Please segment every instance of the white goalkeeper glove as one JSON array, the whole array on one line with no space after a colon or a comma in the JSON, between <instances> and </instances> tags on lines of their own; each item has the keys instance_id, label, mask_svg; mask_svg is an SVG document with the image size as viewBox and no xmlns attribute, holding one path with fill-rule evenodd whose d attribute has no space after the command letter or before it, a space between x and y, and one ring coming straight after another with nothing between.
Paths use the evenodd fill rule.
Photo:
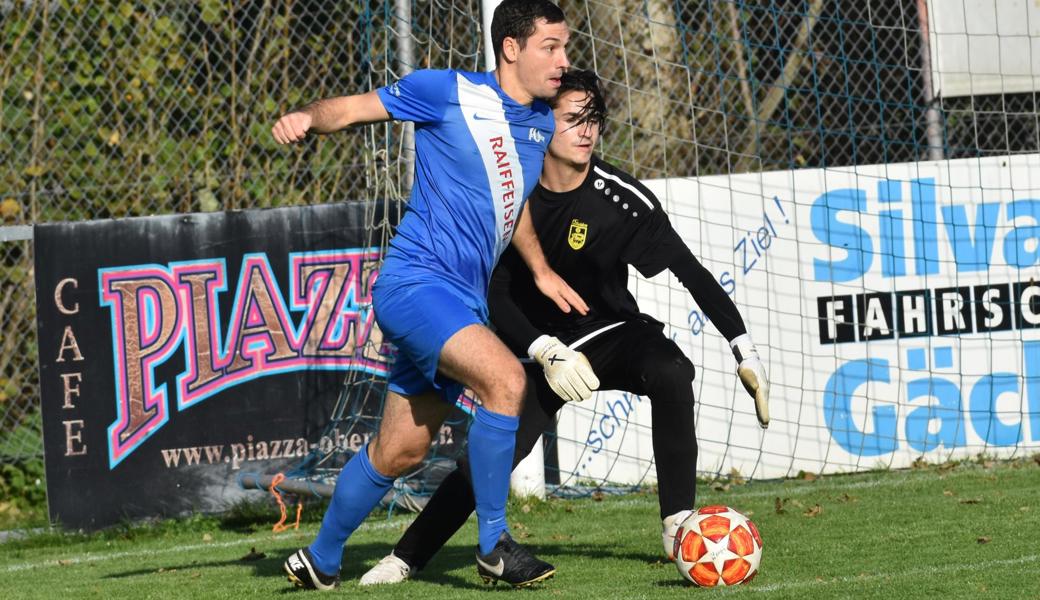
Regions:
<instances>
[{"instance_id":1,"label":"white goalkeeper glove","mask_svg":"<svg viewBox=\"0 0 1040 600\"><path fill-rule=\"evenodd\" d=\"M599 381L584 354L569 348L556 337L542 335L533 342L528 350L529 356L542 366L547 381L554 392L567 402L585 400L591 397L593 391L599 387Z\"/></svg>"},{"instance_id":2,"label":"white goalkeeper glove","mask_svg":"<svg viewBox=\"0 0 1040 600\"><path fill-rule=\"evenodd\" d=\"M735 358L738 362L737 373L745 389L754 400L757 418L762 428L767 428L770 420L769 411L769 383L765 369L757 350L748 334L742 334L731 341L730 346Z\"/></svg>"}]
</instances>

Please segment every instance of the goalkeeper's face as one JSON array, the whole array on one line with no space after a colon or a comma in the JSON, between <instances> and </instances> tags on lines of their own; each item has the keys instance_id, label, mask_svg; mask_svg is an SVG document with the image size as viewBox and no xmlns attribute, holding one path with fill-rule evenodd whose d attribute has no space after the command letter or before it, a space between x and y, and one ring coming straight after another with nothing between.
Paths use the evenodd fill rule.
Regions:
<instances>
[{"instance_id":1,"label":"goalkeeper's face","mask_svg":"<svg viewBox=\"0 0 1040 600\"><path fill-rule=\"evenodd\" d=\"M590 162L599 135L600 125L597 116L589 114L589 95L586 91L574 90L563 93L557 100L553 110L555 121L555 133L549 145L547 160L553 160L565 163L579 170L583 170Z\"/></svg>"}]
</instances>

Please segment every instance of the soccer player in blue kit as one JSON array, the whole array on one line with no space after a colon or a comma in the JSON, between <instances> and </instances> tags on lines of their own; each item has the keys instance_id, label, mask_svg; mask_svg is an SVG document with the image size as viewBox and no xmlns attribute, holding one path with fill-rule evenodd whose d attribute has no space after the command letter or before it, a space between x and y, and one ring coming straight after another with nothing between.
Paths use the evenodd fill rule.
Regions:
<instances>
[{"instance_id":1,"label":"soccer player in blue kit","mask_svg":"<svg viewBox=\"0 0 1040 600\"><path fill-rule=\"evenodd\" d=\"M530 216L548 261L586 300L591 309L585 315L565 314L532 291L529 274L516 253L507 250L493 275L489 295L491 320L501 338L520 355L550 339L581 351L599 377L602 389L621 390L649 398L664 555L671 557L675 532L695 503L698 444L694 424L693 364L663 331L663 324L642 312L628 289L630 264L648 278L668 269L675 276L728 341L737 364L737 375L753 400L761 427L768 427L769 378L738 309L711 272L700 263L680 237L654 194L634 177L596 156L594 150L607 116L606 101L595 73L572 69L564 75L559 93L551 102L558 126L546 157L538 186L528 200ZM360 585L400 583L422 570L472 513L474 504L465 457L459 458L460 467L447 476L392 551L361 578ZM533 364L529 370L531 379L517 434L514 463L527 455L567 401Z\"/></svg>"},{"instance_id":2,"label":"soccer player in blue kit","mask_svg":"<svg viewBox=\"0 0 1040 600\"><path fill-rule=\"evenodd\" d=\"M517 585L549 578L555 571L510 538L506 522L506 505L517 427L526 382L524 369L510 350L488 328L487 291L492 270L510 241L533 273L535 285L564 312L589 310L582 300L547 264L523 204L536 183L556 123L546 99L553 97L569 64L565 52L570 33L561 10L549 0L505 0L495 9L491 29L497 65L495 72L475 73L446 70L419 70L388 86L364 94L320 100L282 116L271 130L278 143L296 143L309 132L330 133L348 126L396 119L415 122L416 165L413 192L373 288L374 311L382 332L399 350L388 379L388 388L379 433L343 467L315 542L291 554L283 566L291 581L302 587L329 591L338 585L344 543L393 484L394 479L419 463L465 385L482 400L467 438L479 532L477 565L480 576ZM588 398L598 383L587 363L562 349L567 359L546 374L576 398Z\"/></svg>"}]
</instances>

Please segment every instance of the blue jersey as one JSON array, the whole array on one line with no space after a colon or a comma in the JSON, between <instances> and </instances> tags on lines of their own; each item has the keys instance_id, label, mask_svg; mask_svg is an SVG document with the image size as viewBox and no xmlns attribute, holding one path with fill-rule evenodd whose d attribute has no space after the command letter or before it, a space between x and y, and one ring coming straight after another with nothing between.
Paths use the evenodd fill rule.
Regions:
<instances>
[{"instance_id":1,"label":"blue jersey","mask_svg":"<svg viewBox=\"0 0 1040 600\"><path fill-rule=\"evenodd\" d=\"M550 106L540 100L527 107L505 95L492 72L478 73L443 70L419 70L377 91L384 107L395 120L415 121L415 180L409 204L389 248L380 275L442 282L477 306L484 306L491 272L510 240L525 200L537 183L547 146L555 128Z\"/></svg>"}]
</instances>

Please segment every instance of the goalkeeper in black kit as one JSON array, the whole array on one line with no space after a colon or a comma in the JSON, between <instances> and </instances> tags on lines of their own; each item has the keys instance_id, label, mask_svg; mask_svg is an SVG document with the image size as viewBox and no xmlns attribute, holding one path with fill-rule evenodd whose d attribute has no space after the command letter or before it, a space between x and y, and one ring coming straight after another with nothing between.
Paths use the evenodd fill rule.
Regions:
<instances>
[{"instance_id":1,"label":"goalkeeper in black kit","mask_svg":"<svg viewBox=\"0 0 1040 600\"><path fill-rule=\"evenodd\" d=\"M531 356L542 368L541 374L528 368L528 390L516 440L514 466L528 453L564 403L590 396L598 381L600 390L622 390L650 398L653 447L656 465L664 552L671 558L674 530L694 506L697 452L694 423L693 364L663 332L663 324L641 313L627 286L629 264L647 278L670 269L729 342L736 359L738 376L754 401L761 427L769 425L767 374L735 305L710 272L695 257L673 229L657 198L638 180L595 156L593 151L606 118L606 107L596 74L585 70L566 73L552 104L556 125L538 185L528 200L533 223L549 263L589 304L588 314L564 313L538 291L526 266L512 248L503 254L489 288L490 317L500 336L519 356ZM392 551L361 578L361 585L400 582L421 570L465 522L475 507L467 465L461 464L444 481ZM552 565L538 561L525 581L541 580L551 575Z\"/></svg>"}]
</instances>

